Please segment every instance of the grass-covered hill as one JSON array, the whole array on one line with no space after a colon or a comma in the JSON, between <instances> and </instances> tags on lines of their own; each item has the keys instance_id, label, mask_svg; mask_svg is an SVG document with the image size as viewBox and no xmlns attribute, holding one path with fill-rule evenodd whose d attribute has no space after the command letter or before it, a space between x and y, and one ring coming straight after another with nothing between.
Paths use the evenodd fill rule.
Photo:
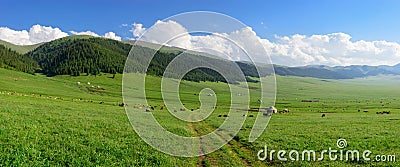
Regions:
<instances>
[{"instance_id":1,"label":"grass-covered hill","mask_svg":"<svg viewBox=\"0 0 400 167\"><path fill-rule=\"evenodd\" d=\"M346 139L349 146L342 150L370 150L374 153L370 156L399 154L400 131L398 127L400 110L398 94L399 77L392 76L382 77L372 77L365 79L335 80L285 76L277 76L277 99L276 106L280 111L286 108L291 112L275 114L263 134L253 143L248 142L248 136L258 113L254 112L243 113L247 118L239 133L226 145L214 152L200 157L184 158L170 155L160 152L144 142L132 128L124 108L119 106L122 102L122 74L117 74L113 80L110 74L98 76L78 76L60 75L52 77L28 74L0 68L0 148L0 166L400 166L399 162L347 161L330 161L326 153L324 161L279 161L274 154L274 160L259 161L256 154L267 146L269 150L315 150L319 159L322 150L337 149L336 141L341 138ZM160 89L161 77L148 76L146 88L149 105L157 106L152 112L161 125L174 134L189 136L197 136L209 133L221 125L227 119L218 115L228 114L231 93L227 84L212 82L199 82L182 81L180 88L180 97L187 108L200 108L198 94L203 88L210 88L215 91L218 99L216 109L206 120L196 123L181 121L159 106L163 105ZM260 90L256 83L248 83L254 88L248 91L255 94ZM258 107L257 97L251 95L251 107ZM303 99L313 99L318 98L320 102L302 102ZM92 89L92 85L101 86L102 90ZM375 114L383 111L391 111L391 114ZM127 107L134 107L131 103ZM323 113L326 117L322 118Z\"/></svg>"},{"instance_id":2,"label":"grass-covered hill","mask_svg":"<svg viewBox=\"0 0 400 167\"><path fill-rule=\"evenodd\" d=\"M13 50L21 54L24 54L28 52L33 50L42 44L42 43L31 45L17 45L1 40L0 41L0 45L4 45L4 46Z\"/></svg>"}]
</instances>

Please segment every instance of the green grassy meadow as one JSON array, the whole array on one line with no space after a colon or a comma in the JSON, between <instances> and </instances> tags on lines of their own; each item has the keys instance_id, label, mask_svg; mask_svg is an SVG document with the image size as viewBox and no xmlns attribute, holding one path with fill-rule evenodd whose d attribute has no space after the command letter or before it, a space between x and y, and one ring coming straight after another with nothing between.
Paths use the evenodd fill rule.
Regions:
<instances>
[{"instance_id":1,"label":"green grassy meadow","mask_svg":"<svg viewBox=\"0 0 400 167\"><path fill-rule=\"evenodd\" d=\"M392 76L383 76L346 80L324 80L312 78L290 77L277 76L277 89L276 106L278 110L289 109L289 113L273 115L267 129L255 142L248 142L248 137L257 114L256 112L248 112L246 121L238 135L234 139L217 151L204 156L188 158L170 156L158 151L147 144L135 133L129 121L124 108L119 106L122 102L122 75L117 75L114 79L110 73L99 76L62 76L48 77L40 75L32 75L0 68L0 166L272 166L351 166L355 165L366 166L400 166L400 162L340 161L329 161L327 157L322 161L311 162L303 161L291 161L283 162L276 159L263 161L257 160L257 153L266 146L272 150L314 150L319 151L331 148L337 148L336 141L343 137L348 143L346 149L371 150L375 154L399 156L400 150L400 102L400 77ZM217 108L204 122L190 123L174 119L165 109L155 108L152 112L161 125L171 132L184 136L199 136L215 130L225 119L217 116L228 112L230 100L228 85L221 83L181 81L180 95L185 107L196 109L200 106L197 94L204 88L212 88L218 97ZM159 87L160 78L149 76L146 80L147 97L151 106L163 105ZM249 83L252 88L251 106L257 107L257 84ZM301 102L301 100L319 99L319 102ZM390 111L390 114L375 114L383 111ZM102 89L91 88L99 85ZM322 114L327 115L322 119Z\"/></svg>"}]
</instances>

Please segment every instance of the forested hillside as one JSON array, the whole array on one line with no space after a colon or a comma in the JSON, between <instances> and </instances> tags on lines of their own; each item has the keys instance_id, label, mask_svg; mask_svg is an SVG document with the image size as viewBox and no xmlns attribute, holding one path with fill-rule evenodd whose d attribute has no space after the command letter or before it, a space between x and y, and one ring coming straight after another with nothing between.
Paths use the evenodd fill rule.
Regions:
<instances>
[{"instance_id":1,"label":"forested hillside","mask_svg":"<svg viewBox=\"0 0 400 167\"><path fill-rule=\"evenodd\" d=\"M27 55L37 61L42 69L41 72L49 76L58 75L64 75L64 74L76 76L83 75L97 75L101 72L108 73L122 73L125 61L131 46L131 45L122 43L117 41L103 38L79 38L67 37L44 44L40 46L32 52L27 53Z\"/></svg>"},{"instance_id":2,"label":"forested hillside","mask_svg":"<svg viewBox=\"0 0 400 167\"><path fill-rule=\"evenodd\" d=\"M27 56L20 54L13 50L2 45L0 45L0 67L3 68L19 71L25 72L27 73L34 74L36 68L38 68L38 65L36 61L35 61L31 58Z\"/></svg>"},{"instance_id":3,"label":"forested hillside","mask_svg":"<svg viewBox=\"0 0 400 167\"><path fill-rule=\"evenodd\" d=\"M109 39L83 36L84 37L68 37L46 43L40 46L26 55L37 61L41 68L40 72L49 76L60 75L70 75L74 76L85 75L97 75L101 73L123 73L125 62L132 45L130 44ZM166 67L180 52L166 52L160 51L155 54L147 71L147 74L151 75L162 76ZM225 82L224 78L213 70L202 68L191 71L185 75L184 79L194 81L220 81ZM134 64L127 70L134 71L138 71L138 69L143 69L143 64L140 60L142 56L152 56L149 54L155 51L146 47L141 47L137 60L130 60L130 64Z\"/></svg>"}]
</instances>

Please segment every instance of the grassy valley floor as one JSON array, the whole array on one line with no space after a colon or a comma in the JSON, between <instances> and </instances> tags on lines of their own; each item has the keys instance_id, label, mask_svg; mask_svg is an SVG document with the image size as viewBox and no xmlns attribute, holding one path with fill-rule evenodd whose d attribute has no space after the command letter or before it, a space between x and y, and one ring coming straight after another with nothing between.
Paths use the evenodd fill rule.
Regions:
<instances>
[{"instance_id":1,"label":"grassy valley floor","mask_svg":"<svg viewBox=\"0 0 400 167\"><path fill-rule=\"evenodd\" d=\"M238 135L225 146L213 153L199 157L188 158L176 157L161 153L144 142L135 132L130 124L124 108L119 106L122 102L122 75L117 75L114 79L110 73L99 76L81 76L77 77L65 76L47 77L39 75L31 75L0 68L0 164L7 166L52 166L56 165L69 166L271 166L318 166L323 165L338 166L369 165L388 166L400 166L399 162L345 161L330 161L327 156L324 161L280 161L276 159L263 161L257 160L257 153L266 146L271 150L314 150L318 152L329 148L337 149L336 141L341 138L346 139L348 144L345 150L372 150L374 156L378 154L400 156L400 132L399 128L400 120L400 79L395 76L382 76L348 80L324 80L312 78L290 77L277 76L277 97L276 106L280 111L286 108L291 112L282 114L274 114L266 130L255 142L248 142L248 137L257 114L253 111L247 115L246 121ZM227 85L223 83L197 82L183 81L181 85L181 98L187 108L199 108L198 92L207 86L216 92L218 99L218 108L206 120L199 123L189 123L173 119L167 111L157 108L152 112L162 125L171 132L185 136L198 136L215 130L225 119L217 116L228 112L230 96ZM161 95L158 93L160 77L148 77L149 86L146 91L153 92L148 95L150 105L162 105ZM252 106L257 106L257 84L252 83L256 89L250 91L256 94L251 98ZM390 114L375 114L383 111L390 111ZM319 102L302 102L302 100L315 100Z\"/></svg>"}]
</instances>

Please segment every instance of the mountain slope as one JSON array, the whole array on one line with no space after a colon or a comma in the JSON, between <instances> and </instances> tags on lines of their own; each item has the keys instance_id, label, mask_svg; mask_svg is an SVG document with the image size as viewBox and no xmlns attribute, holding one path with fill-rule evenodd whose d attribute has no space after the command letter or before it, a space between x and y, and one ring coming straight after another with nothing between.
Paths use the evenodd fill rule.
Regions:
<instances>
[{"instance_id":1,"label":"mountain slope","mask_svg":"<svg viewBox=\"0 0 400 167\"><path fill-rule=\"evenodd\" d=\"M352 78L352 77L327 69L319 67L312 67L308 66L304 67L288 67L276 65L274 67L275 72L277 75L286 76L291 76L310 77L316 78L331 79L348 79Z\"/></svg>"},{"instance_id":2,"label":"mountain slope","mask_svg":"<svg viewBox=\"0 0 400 167\"><path fill-rule=\"evenodd\" d=\"M49 42L42 45L27 54L30 57L37 61L42 69L43 73L49 76L65 74L79 76L81 73L97 75L101 72L111 73L115 73L117 72L122 73L127 55L131 47L129 44L125 44L117 41L103 38L88 38L85 36L81 37L68 37Z\"/></svg>"},{"instance_id":3,"label":"mountain slope","mask_svg":"<svg viewBox=\"0 0 400 167\"><path fill-rule=\"evenodd\" d=\"M274 67L276 74L284 76L291 76L310 77L326 79L349 79L367 77L371 76L384 75L400 75L400 64L393 66L384 65L380 66L355 65L347 66L340 66L330 67L321 65L319 66L314 66L292 67L288 67L276 65Z\"/></svg>"},{"instance_id":4,"label":"mountain slope","mask_svg":"<svg viewBox=\"0 0 400 167\"><path fill-rule=\"evenodd\" d=\"M27 73L34 74L36 68L38 68L38 64L31 58L25 55L22 55L13 50L2 45L0 45L0 67L3 68L19 71L25 72Z\"/></svg>"},{"instance_id":5,"label":"mountain slope","mask_svg":"<svg viewBox=\"0 0 400 167\"><path fill-rule=\"evenodd\" d=\"M33 45L17 45L1 40L0 41L0 45L4 45L6 47L11 49L12 50L16 51L17 53L24 54L28 52L33 50L42 44L42 43L37 44Z\"/></svg>"},{"instance_id":6,"label":"mountain slope","mask_svg":"<svg viewBox=\"0 0 400 167\"><path fill-rule=\"evenodd\" d=\"M178 63L171 67L178 71L182 69L187 68L194 64L199 64L203 66L211 65L217 68L217 71L223 71L226 77L231 78L233 82L241 81L237 74L239 73L238 68L232 68L237 65L231 61L215 58L196 52L184 52L184 50L174 50L177 48L166 47L157 52L147 46L136 46L134 58L126 61L128 54L131 50L131 44L104 38L83 36L71 36L49 42L42 45L27 54L30 57L37 61L42 70L40 71L48 76L61 75L71 75L75 76L84 75L96 75L101 72L108 73L122 73L124 69L128 72L145 72L150 75L163 76L165 70L170 63L172 61L183 52L183 59L178 59ZM216 81L227 82L224 77L214 70L203 68L196 68L184 75L183 79L193 81ZM156 52L147 70L141 71L148 62L144 61Z\"/></svg>"}]
</instances>

